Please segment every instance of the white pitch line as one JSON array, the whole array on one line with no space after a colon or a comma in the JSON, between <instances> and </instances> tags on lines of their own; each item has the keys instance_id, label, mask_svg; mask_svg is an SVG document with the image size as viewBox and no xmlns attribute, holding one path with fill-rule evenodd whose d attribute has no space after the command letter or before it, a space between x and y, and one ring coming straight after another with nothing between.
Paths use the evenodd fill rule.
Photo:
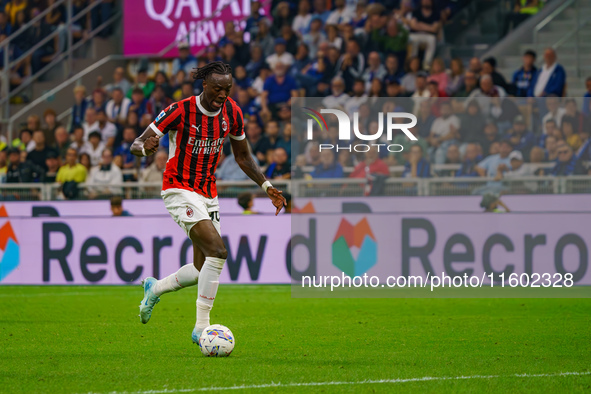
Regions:
<instances>
[{"instance_id":1,"label":"white pitch line","mask_svg":"<svg viewBox=\"0 0 591 394\"><path fill-rule=\"evenodd\" d=\"M220 387L211 387L184 389L167 389L129 392L111 392L107 394L155 394L178 393L185 393L207 391L241 390L273 388L309 387L326 386L349 385L380 384L392 384L412 382L438 381L453 380L487 379L508 378L537 378L550 377L573 376L580 376L591 375L591 372L563 372L565 373L543 374L524 374L502 375L477 375L453 377L424 377L418 378L396 379L353 381L312 382L296 383L273 383L254 385L247 385ZM91 394L97 393L87 393Z\"/></svg>"}]
</instances>

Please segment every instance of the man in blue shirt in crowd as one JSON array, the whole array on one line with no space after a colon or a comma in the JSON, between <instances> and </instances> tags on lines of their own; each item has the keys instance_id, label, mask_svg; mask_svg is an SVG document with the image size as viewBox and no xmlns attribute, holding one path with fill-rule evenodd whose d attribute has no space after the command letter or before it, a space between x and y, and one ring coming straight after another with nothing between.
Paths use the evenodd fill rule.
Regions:
<instances>
[{"instance_id":1,"label":"man in blue shirt in crowd","mask_svg":"<svg viewBox=\"0 0 591 394\"><path fill-rule=\"evenodd\" d=\"M482 157L479 153L479 149L477 143L468 143L465 150L464 159L459 170L456 173L456 177L475 177L480 176L476 170L476 166L482 159Z\"/></svg>"},{"instance_id":2,"label":"man in blue shirt in crowd","mask_svg":"<svg viewBox=\"0 0 591 394\"><path fill-rule=\"evenodd\" d=\"M553 48L547 48L544 53L544 66L536 72L535 76L530 85L529 96L534 97L546 97L552 95L559 97L563 97L565 92L566 78L566 73L563 67L557 61L557 56Z\"/></svg>"},{"instance_id":3,"label":"man in blue shirt in crowd","mask_svg":"<svg viewBox=\"0 0 591 394\"><path fill-rule=\"evenodd\" d=\"M529 153L531 149L536 143L536 137L534 133L526 129L525 119L521 114L515 117L513 124L513 128L509 131L509 135L510 141L514 149L522 152L526 158L526 160L529 160Z\"/></svg>"},{"instance_id":4,"label":"man in blue shirt in crowd","mask_svg":"<svg viewBox=\"0 0 591 394\"><path fill-rule=\"evenodd\" d=\"M317 165L312 173L310 174L312 178L343 178L344 175L342 166L335 160L335 155L333 151L325 149L320 154L320 160L321 164Z\"/></svg>"},{"instance_id":5,"label":"man in blue shirt in crowd","mask_svg":"<svg viewBox=\"0 0 591 394\"><path fill-rule=\"evenodd\" d=\"M560 141L557 148L558 158L555 167L550 171L550 175L558 176L579 175L583 175L586 173L585 169L582 164L573 153L572 149L565 141Z\"/></svg>"},{"instance_id":6,"label":"man in blue shirt in crowd","mask_svg":"<svg viewBox=\"0 0 591 394\"><path fill-rule=\"evenodd\" d=\"M511 168L509 155L513 149L511 142L507 139L505 139L500 142L500 150L498 154L492 155L487 157L483 160L477 165L476 170L481 177L489 177L493 178L496 176L499 165L504 164L508 167Z\"/></svg>"},{"instance_id":7,"label":"man in blue shirt in crowd","mask_svg":"<svg viewBox=\"0 0 591 394\"><path fill-rule=\"evenodd\" d=\"M291 98L297 94L298 87L296 81L290 75L286 74L287 70L287 66L282 63L277 63L275 67L274 74L267 78L264 84L261 102L263 109L269 109L274 110L277 104L288 102Z\"/></svg>"},{"instance_id":8,"label":"man in blue shirt in crowd","mask_svg":"<svg viewBox=\"0 0 591 394\"><path fill-rule=\"evenodd\" d=\"M527 50L523 56L523 66L513 73L512 82L515 88L515 97L527 97L531 86L532 81L538 70L534 65L536 58L536 53L531 50Z\"/></svg>"}]
</instances>

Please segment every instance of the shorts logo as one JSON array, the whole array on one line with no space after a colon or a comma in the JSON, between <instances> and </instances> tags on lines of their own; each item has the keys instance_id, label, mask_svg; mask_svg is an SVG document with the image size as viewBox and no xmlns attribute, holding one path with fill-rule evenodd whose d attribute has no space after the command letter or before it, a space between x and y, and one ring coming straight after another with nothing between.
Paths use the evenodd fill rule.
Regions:
<instances>
[{"instance_id":1,"label":"shorts logo","mask_svg":"<svg viewBox=\"0 0 591 394\"><path fill-rule=\"evenodd\" d=\"M192 218L194 213L193 209L189 207L187 207L186 212L186 213L189 218Z\"/></svg>"},{"instance_id":2,"label":"shorts logo","mask_svg":"<svg viewBox=\"0 0 591 394\"><path fill-rule=\"evenodd\" d=\"M222 130L225 132L226 131L228 126L226 121L224 119L222 122Z\"/></svg>"}]
</instances>

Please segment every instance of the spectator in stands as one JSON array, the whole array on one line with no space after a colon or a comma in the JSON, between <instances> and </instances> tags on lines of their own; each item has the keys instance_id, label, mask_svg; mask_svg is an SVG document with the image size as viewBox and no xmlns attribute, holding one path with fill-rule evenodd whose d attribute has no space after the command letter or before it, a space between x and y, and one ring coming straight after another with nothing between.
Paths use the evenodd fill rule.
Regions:
<instances>
[{"instance_id":1,"label":"spectator in stands","mask_svg":"<svg viewBox=\"0 0 591 394\"><path fill-rule=\"evenodd\" d=\"M380 175L385 176L390 176L389 169L386 163L379 158L379 152L375 149L370 149L369 151L363 154L363 161L357 164L354 169L349 176L351 178L366 178L370 176Z\"/></svg>"},{"instance_id":2,"label":"spectator in stands","mask_svg":"<svg viewBox=\"0 0 591 394\"><path fill-rule=\"evenodd\" d=\"M494 178L497 174L498 169L501 164L508 166L510 166L510 161L509 154L512 152L513 148L509 140L508 139L504 139L500 141L499 152L498 154L493 154L487 157L483 160L477 165L476 170L481 177L490 177Z\"/></svg>"},{"instance_id":3,"label":"spectator in stands","mask_svg":"<svg viewBox=\"0 0 591 394\"><path fill-rule=\"evenodd\" d=\"M522 67L515 71L512 78L512 81L515 97L527 97L529 92L532 88L532 82L538 71L537 67L535 66L536 54L533 50L527 50L523 56L523 63Z\"/></svg>"},{"instance_id":4,"label":"spectator in stands","mask_svg":"<svg viewBox=\"0 0 591 394\"><path fill-rule=\"evenodd\" d=\"M44 183L52 183L56 182L57 173L60 167L59 163L60 163L59 157L55 151L50 151L47 155L45 164L47 169L44 179Z\"/></svg>"},{"instance_id":5,"label":"spectator in stands","mask_svg":"<svg viewBox=\"0 0 591 394\"><path fill-rule=\"evenodd\" d=\"M398 64L404 65L406 60L407 52L407 47L409 39L409 30L401 23L393 18L387 22L385 30L373 25L372 22L373 18L369 19L370 26L366 26L372 28L370 39L370 43L374 43L378 45L380 52L394 56Z\"/></svg>"},{"instance_id":6,"label":"spectator in stands","mask_svg":"<svg viewBox=\"0 0 591 394\"><path fill-rule=\"evenodd\" d=\"M131 105L131 101L129 98L125 97L125 93L121 87L113 87L111 95L112 99L107 102L105 109L109 122L120 125L123 125L126 121L129 109Z\"/></svg>"},{"instance_id":7,"label":"spectator in stands","mask_svg":"<svg viewBox=\"0 0 591 394\"><path fill-rule=\"evenodd\" d=\"M92 98L89 103L91 107L95 109L97 112L104 109L106 105L106 97L105 92L101 89L95 89L92 94Z\"/></svg>"},{"instance_id":8,"label":"spectator in stands","mask_svg":"<svg viewBox=\"0 0 591 394\"><path fill-rule=\"evenodd\" d=\"M410 95L414 93L416 88L416 79L418 74L420 70L421 63L419 57L412 57L407 60L406 67L406 72L400 81L402 89L406 94Z\"/></svg>"},{"instance_id":9,"label":"spectator in stands","mask_svg":"<svg viewBox=\"0 0 591 394\"><path fill-rule=\"evenodd\" d=\"M2 41L12 34L13 29L11 24L8 19L8 17L4 10L0 10L0 42Z\"/></svg>"},{"instance_id":10,"label":"spectator in stands","mask_svg":"<svg viewBox=\"0 0 591 394\"><path fill-rule=\"evenodd\" d=\"M524 159L522 154L519 150L514 150L509 154L510 164L500 164L498 168L495 176L495 180L499 181L505 178L514 178L532 176L534 175L534 169L528 164L524 164Z\"/></svg>"},{"instance_id":11,"label":"spectator in stands","mask_svg":"<svg viewBox=\"0 0 591 394\"><path fill-rule=\"evenodd\" d=\"M27 161L31 162L36 166L40 167L45 171L47 171L46 163L46 159L50 151L53 152L53 150L47 147L45 141L45 135L42 130L38 130L33 133L33 138L35 142L35 149L27 154Z\"/></svg>"},{"instance_id":12,"label":"spectator in stands","mask_svg":"<svg viewBox=\"0 0 591 394\"><path fill-rule=\"evenodd\" d=\"M136 82L128 92L127 97L132 99L132 101L137 102L133 98L133 94L137 93L137 89L141 89L144 97L149 97L154 89L155 85L154 81L148 80L148 71L147 67L142 66L138 71L136 78Z\"/></svg>"},{"instance_id":13,"label":"spectator in stands","mask_svg":"<svg viewBox=\"0 0 591 394\"><path fill-rule=\"evenodd\" d=\"M173 102L168 98L166 96L164 88L161 86L156 86L149 100L147 105L151 110L150 114L159 114Z\"/></svg>"},{"instance_id":14,"label":"spectator in stands","mask_svg":"<svg viewBox=\"0 0 591 394\"><path fill-rule=\"evenodd\" d=\"M476 169L477 164L482 160L482 156L479 151L480 151L480 147L475 143L467 143L466 146L464 157L461 165L459 171L458 169L455 175L457 177L475 177L479 176L479 175Z\"/></svg>"},{"instance_id":15,"label":"spectator in stands","mask_svg":"<svg viewBox=\"0 0 591 394\"><path fill-rule=\"evenodd\" d=\"M581 162L573 153L572 149L566 142L562 141L557 144L558 159L555 166L550 171L550 175L559 176L577 175L581 175L586 174L585 168Z\"/></svg>"},{"instance_id":16,"label":"spectator in stands","mask_svg":"<svg viewBox=\"0 0 591 394\"><path fill-rule=\"evenodd\" d=\"M413 113L418 113L420 107L420 103L431 97L431 95L427 87L427 77L426 73L421 72L417 74L416 83L414 92L411 96L411 100L414 102Z\"/></svg>"},{"instance_id":17,"label":"spectator in stands","mask_svg":"<svg viewBox=\"0 0 591 394\"><path fill-rule=\"evenodd\" d=\"M268 179L291 179L291 169L287 153L283 148L278 148L273 150L273 161L269 165L266 170L265 175Z\"/></svg>"},{"instance_id":18,"label":"spectator in stands","mask_svg":"<svg viewBox=\"0 0 591 394\"><path fill-rule=\"evenodd\" d=\"M75 125L81 124L85 121L86 111L89 105L86 99L86 88L81 85L75 87L73 91L74 95L74 105L72 108L72 113L71 117L72 119L70 129L73 130Z\"/></svg>"},{"instance_id":19,"label":"spectator in stands","mask_svg":"<svg viewBox=\"0 0 591 394\"><path fill-rule=\"evenodd\" d=\"M81 125L76 125L73 130L72 133L72 142L69 146L74 149L79 153L81 152L85 145L86 144L85 137L84 127Z\"/></svg>"},{"instance_id":20,"label":"spectator in stands","mask_svg":"<svg viewBox=\"0 0 591 394\"><path fill-rule=\"evenodd\" d=\"M387 75L387 71L383 64L379 53L375 51L369 53L368 58L368 65L362 76L362 78L365 82L366 89L369 90L371 83L374 79L382 80Z\"/></svg>"},{"instance_id":21,"label":"spectator in stands","mask_svg":"<svg viewBox=\"0 0 591 394\"><path fill-rule=\"evenodd\" d=\"M175 74L181 69L185 71L185 73L190 74L192 71L192 69L197 67L197 61L195 57L191 53L189 44L185 41L181 41L178 46L178 56L173 60L172 67L172 73Z\"/></svg>"},{"instance_id":22,"label":"spectator in stands","mask_svg":"<svg viewBox=\"0 0 591 394\"><path fill-rule=\"evenodd\" d=\"M121 144L114 152L114 156L120 156L122 161L122 169L129 169L134 167L136 162L136 157L130 151L131 146L137 136L135 129L132 127L125 127L123 131L123 140Z\"/></svg>"},{"instance_id":23,"label":"spectator in stands","mask_svg":"<svg viewBox=\"0 0 591 394\"><path fill-rule=\"evenodd\" d=\"M578 160L583 161L587 161L591 160L591 128L584 128L579 131L579 136L581 140L581 144L580 148L576 152L576 156Z\"/></svg>"},{"instance_id":24,"label":"spectator in stands","mask_svg":"<svg viewBox=\"0 0 591 394\"><path fill-rule=\"evenodd\" d=\"M137 87L133 88L131 98L132 102L129 108L129 112L136 112L140 119L145 113L153 114L152 108L149 104L147 99L145 97L144 89ZM152 89L149 90L152 91Z\"/></svg>"},{"instance_id":25,"label":"spectator in stands","mask_svg":"<svg viewBox=\"0 0 591 394\"><path fill-rule=\"evenodd\" d=\"M13 141L11 145L19 147L19 149L28 152L26 153L30 152L35 149L35 142L33 139L33 132L29 129L25 128L20 131L18 139Z\"/></svg>"},{"instance_id":26,"label":"spectator in stands","mask_svg":"<svg viewBox=\"0 0 591 394\"><path fill-rule=\"evenodd\" d=\"M520 152L527 158L529 158L529 154L536 142L536 138L533 132L529 131L526 126L525 120L523 116L519 114L514 120L512 129L508 133L510 141L513 146L515 150Z\"/></svg>"},{"instance_id":27,"label":"spectator in stands","mask_svg":"<svg viewBox=\"0 0 591 394\"><path fill-rule=\"evenodd\" d=\"M168 155L166 151L160 150L155 154L154 162L143 171L141 177L141 181L145 183L161 183L163 180L163 173L166 167L166 164L168 159Z\"/></svg>"},{"instance_id":28,"label":"spectator in stands","mask_svg":"<svg viewBox=\"0 0 591 394\"><path fill-rule=\"evenodd\" d=\"M106 146L110 148L113 146L116 134L117 134L117 129L115 125L109 121L108 122L107 116L104 110L99 110L97 113L98 130L99 130L102 136L102 140L104 141Z\"/></svg>"},{"instance_id":29,"label":"spectator in stands","mask_svg":"<svg viewBox=\"0 0 591 394\"><path fill-rule=\"evenodd\" d=\"M435 58L433 61L428 79L429 82L433 81L437 82L438 89L443 91L447 91L447 87L449 82L449 77L445 69L445 65L442 58Z\"/></svg>"},{"instance_id":30,"label":"spectator in stands","mask_svg":"<svg viewBox=\"0 0 591 394\"><path fill-rule=\"evenodd\" d=\"M542 68L537 71L532 81L529 96L538 97L546 97L552 95L559 97L563 97L566 92L566 73L562 65L558 64L555 50L551 48L547 48L544 52L544 64Z\"/></svg>"},{"instance_id":31,"label":"spectator in stands","mask_svg":"<svg viewBox=\"0 0 591 394\"><path fill-rule=\"evenodd\" d=\"M194 95L194 90L193 83L188 81L185 81L181 86L181 90L179 99L176 101L179 101L190 97Z\"/></svg>"},{"instance_id":32,"label":"spectator in stands","mask_svg":"<svg viewBox=\"0 0 591 394\"><path fill-rule=\"evenodd\" d=\"M89 154L85 152L79 154L79 163L86 168L88 174L90 172L92 166L91 159Z\"/></svg>"},{"instance_id":33,"label":"spectator in stands","mask_svg":"<svg viewBox=\"0 0 591 394\"><path fill-rule=\"evenodd\" d=\"M248 122L246 126L246 135L251 146L252 152L256 156L258 161L261 165L265 163L267 151L271 148L270 143L266 136L262 135L262 131L260 125L256 122Z\"/></svg>"},{"instance_id":34,"label":"spectator in stands","mask_svg":"<svg viewBox=\"0 0 591 394\"><path fill-rule=\"evenodd\" d=\"M114 217L124 217L133 216L128 211L123 209L122 205L123 199L121 196L114 196L110 198L110 203L111 211Z\"/></svg>"},{"instance_id":35,"label":"spectator in stands","mask_svg":"<svg viewBox=\"0 0 591 394\"><path fill-rule=\"evenodd\" d=\"M428 141L433 151L434 162L437 164L444 164L448 148L453 144L456 144L460 136L459 132L460 126L460 119L453 113L450 101L444 101L440 107L440 116L436 118L432 125Z\"/></svg>"},{"instance_id":36,"label":"spectator in stands","mask_svg":"<svg viewBox=\"0 0 591 394\"><path fill-rule=\"evenodd\" d=\"M576 122L574 118L570 116L566 115L562 117L561 127L561 131L565 141L575 152L581 147L582 143L581 139L578 133L575 128L576 126Z\"/></svg>"},{"instance_id":37,"label":"spectator in stands","mask_svg":"<svg viewBox=\"0 0 591 394\"><path fill-rule=\"evenodd\" d=\"M424 153L422 147L418 144L414 144L416 145L411 146L408 160L404 167L404 170L402 174L402 178L431 178L431 170L429 162L423 157Z\"/></svg>"},{"instance_id":38,"label":"spectator in stands","mask_svg":"<svg viewBox=\"0 0 591 394\"><path fill-rule=\"evenodd\" d=\"M103 152L106 147L104 142L102 142L102 135L100 131L96 130L90 133L88 137L88 142L84 146L81 151L82 152L89 154L91 160L91 164L93 167L99 165Z\"/></svg>"},{"instance_id":39,"label":"spectator in stands","mask_svg":"<svg viewBox=\"0 0 591 394\"><path fill-rule=\"evenodd\" d=\"M99 123L97 117L97 111L90 105L86 110L84 122L82 124L84 131L84 140L87 141L89 136L91 132L96 131L100 131Z\"/></svg>"},{"instance_id":40,"label":"spectator in stands","mask_svg":"<svg viewBox=\"0 0 591 394\"><path fill-rule=\"evenodd\" d=\"M302 38L304 34L308 32L312 18L312 14L310 12L310 2L307 0L302 0L298 2L298 10L297 14L294 18L291 26L293 30L300 39Z\"/></svg>"},{"instance_id":41,"label":"spectator in stands","mask_svg":"<svg viewBox=\"0 0 591 394\"><path fill-rule=\"evenodd\" d=\"M264 90L261 96L261 103L263 111L269 111L273 114L275 114L277 109L277 105L281 103L286 103L290 101L291 97L296 97L298 93L297 90L298 89L296 81L290 75L286 74L287 70L287 66L280 62L275 65L273 76L268 77L264 84Z\"/></svg>"},{"instance_id":42,"label":"spectator in stands","mask_svg":"<svg viewBox=\"0 0 591 394\"><path fill-rule=\"evenodd\" d=\"M27 117L27 128L33 132L39 130L41 130L41 121L38 115L32 114Z\"/></svg>"},{"instance_id":43,"label":"spectator in stands","mask_svg":"<svg viewBox=\"0 0 591 394\"><path fill-rule=\"evenodd\" d=\"M462 60L458 58L455 58L451 60L450 74L446 89L445 90L446 94L451 97L461 90L464 85L464 69L463 65Z\"/></svg>"},{"instance_id":44,"label":"spectator in stands","mask_svg":"<svg viewBox=\"0 0 591 394\"><path fill-rule=\"evenodd\" d=\"M339 76L337 76L332 79L331 84L331 94L324 98L322 102L326 108L344 108L345 105L349 97L345 92L345 84L344 80Z\"/></svg>"},{"instance_id":45,"label":"spectator in stands","mask_svg":"<svg viewBox=\"0 0 591 394\"><path fill-rule=\"evenodd\" d=\"M560 99L556 96L552 95L544 99L545 104L548 111L542 118L542 123L544 126L543 134L548 134L548 130L547 125L548 121L553 120L556 127L560 128L562 119L566 112L565 108L560 107Z\"/></svg>"},{"instance_id":46,"label":"spectator in stands","mask_svg":"<svg viewBox=\"0 0 591 394\"><path fill-rule=\"evenodd\" d=\"M459 113L460 123L459 134L460 140L466 143L474 142L482 144L485 140L484 130L486 125L486 121L480 109L479 103L475 100L469 100L467 104L465 112Z\"/></svg>"},{"instance_id":47,"label":"spectator in stands","mask_svg":"<svg viewBox=\"0 0 591 394\"><path fill-rule=\"evenodd\" d=\"M508 85L504 77L496 71L497 60L493 57L489 57L482 62L482 68L481 75L490 75L492 79L493 84L496 86L500 86L505 92L508 91Z\"/></svg>"},{"instance_id":48,"label":"spectator in stands","mask_svg":"<svg viewBox=\"0 0 591 394\"><path fill-rule=\"evenodd\" d=\"M363 80L359 79L354 82L351 97L348 98L345 104L345 109L346 113L351 114L359 111L361 105L368 101L367 93L366 95L365 90L365 86Z\"/></svg>"},{"instance_id":49,"label":"spectator in stands","mask_svg":"<svg viewBox=\"0 0 591 394\"><path fill-rule=\"evenodd\" d=\"M123 177L120 169L113 162L113 156L112 152L109 148L105 148L102 153L100 164L93 167L90 172L87 182L88 186L89 198L95 198L99 196L103 196L117 194L121 194L121 187L113 186L123 182Z\"/></svg>"},{"instance_id":50,"label":"spectator in stands","mask_svg":"<svg viewBox=\"0 0 591 394\"><path fill-rule=\"evenodd\" d=\"M343 178L344 176L342 165L335 161L335 153L330 150L323 150L320 155L321 164L315 167L313 171L309 174L313 178Z\"/></svg>"},{"instance_id":51,"label":"spectator in stands","mask_svg":"<svg viewBox=\"0 0 591 394\"><path fill-rule=\"evenodd\" d=\"M540 164L544 163L545 159L545 154L546 156L544 149L538 146L535 146L531 149L530 154L530 162L532 165L535 164ZM540 174L538 173L543 173L543 169L538 169L540 170L536 171L536 175Z\"/></svg>"},{"instance_id":52,"label":"spectator in stands","mask_svg":"<svg viewBox=\"0 0 591 394\"><path fill-rule=\"evenodd\" d=\"M529 17L535 14L542 8L543 4L543 0L517 0L514 4L513 12L509 13L504 16L503 31L503 36L507 35L510 28L514 29Z\"/></svg>"},{"instance_id":53,"label":"spectator in stands","mask_svg":"<svg viewBox=\"0 0 591 394\"><path fill-rule=\"evenodd\" d=\"M56 119L56 112L52 109L48 109L44 111L43 117L45 124L43 131L45 135L45 139L48 145L52 145L55 141L54 138L55 130L61 125Z\"/></svg>"},{"instance_id":54,"label":"spectator in stands","mask_svg":"<svg viewBox=\"0 0 591 394\"><path fill-rule=\"evenodd\" d=\"M21 152L16 148L8 148L8 163L6 173L6 183L29 183L39 181L43 178L44 170L41 168L28 161L24 162L21 161Z\"/></svg>"},{"instance_id":55,"label":"spectator in stands","mask_svg":"<svg viewBox=\"0 0 591 394\"><path fill-rule=\"evenodd\" d=\"M554 135L549 134L545 139L544 144L546 156L546 161L551 162L556 161L558 158L558 142L559 142Z\"/></svg>"},{"instance_id":56,"label":"spectator in stands","mask_svg":"<svg viewBox=\"0 0 591 394\"><path fill-rule=\"evenodd\" d=\"M113 95L115 89L119 88L123 95L126 96L131 88L131 83L125 77L125 71L123 67L117 67L114 72L113 77L113 82L106 86L106 91L111 95Z\"/></svg>"},{"instance_id":57,"label":"spectator in stands","mask_svg":"<svg viewBox=\"0 0 591 394\"><path fill-rule=\"evenodd\" d=\"M359 44L354 38L347 40L345 53L340 57L337 64L337 68L345 82L345 91L351 91L355 80L362 77L363 72L365 68L365 58L361 52Z\"/></svg>"},{"instance_id":58,"label":"spectator in stands","mask_svg":"<svg viewBox=\"0 0 591 394\"><path fill-rule=\"evenodd\" d=\"M587 90L585 94L584 94L582 110L583 114L588 117L590 115L591 111L591 77L586 78L586 88Z\"/></svg>"},{"instance_id":59,"label":"spectator in stands","mask_svg":"<svg viewBox=\"0 0 591 394\"><path fill-rule=\"evenodd\" d=\"M400 82L405 73L400 69L399 65L401 64L398 59L394 54L390 54L386 56L385 64L385 68L386 72L382 80L385 84L395 82L400 86Z\"/></svg>"},{"instance_id":60,"label":"spectator in stands","mask_svg":"<svg viewBox=\"0 0 591 394\"><path fill-rule=\"evenodd\" d=\"M428 69L431 65L434 56L437 43L437 37L441 29L440 16L433 5L433 0L420 0L420 8L413 12L410 24L411 32L409 37L409 41L412 47L412 56L417 56L421 45L426 45L423 63L424 68Z\"/></svg>"},{"instance_id":61,"label":"spectator in stands","mask_svg":"<svg viewBox=\"0 0 591 394\"><path fill-rule=\"evenodd\" d=\"M65 160L66 154L71 142L67 131L64 126L59 126L55 129L54 138L54 142L51 148L57 152L58 156L61 160Z\"/></svg>"},{"instance_id":62,"label":"spectator in stands","mask_svg":"<svg viewBox=\"0 0 591 394\"><path fill-rule=\"evenodd\" d=\"M54 41L50 40L34 51L31 57L31 72L34 74L41 70L45 64L51 62L51 58L55 51ZM33 23L24 33L28 42L28 46L27 50L44 39L52 33L52 27L48 24L44 18ZM40 14L40 9L36 7L31 9L31 19L34 18Z\"/></svg>"},{"instance_id":63,"label":"spectator in stands","mask_svg":"<svg viewBox=\"0 0 591 394\"><path fill-rule=\"evenodd\" d=\"M470 70L469 70L464 73L463 84L459 91L454 94L454 97L470 97L478 88L478 79L477 74Z\"/></svg>"},{"instance_id":64,"label":"spectator in stands","mask_svg":"<svg viewBox=\"0 0 591 394\"><path fill-rule=\"evenodd\" d=\"M351 8L347 7L345 0L335 0L334 3L335 8L330 14L326 20L326 24L331 25L339 25L348 24L351 20L353 16Z\"/></svg>"},{"instance_id":65,"label":"spectator in stands","mask_svg":"<svg viewBox=\"0 0 591 394\"><path fill-rule=\"evenodd\" d=\"M79 163L77 163L77 153L75 149L71 148L67 150L66 159L66 163L59 168L56 178L56 181L62 184L62 191L65 197L71 199L77 197L77 184L80 183L85 182L87 175L87 171L85 167Z\"/></svg>"},{"instance_id":66,"label":"spectator in stands","mask_svg":"<svg viewBox=\"0 0 591 394\"><path fill-rule=\"evenodd\" d=\"M568 98L565 102L565 116L568 116L572 118L575 133L579 133L582 129L591 129L591 124L590 120L584 114L578 110L576 100L573 98Z\"/></svg>"},{"instance_id":67,"label":"spectator in stands","mask_svg":"<svg viewBox=\"0 0 591 394\"><path fill-rule=\"evenodd\" d=\"M470 59L469 64L469 71L473 72L475 75L479 77L481 73L482 69L482 64L479 58L478 57L474 57Z\"/></svg>"},{"instance_id":68,"label":"spectator in stands","mask_svg":"<svg viewBox=\"0 0 591 394\"><path fill-rule=\"evenodd\" d=\"M286 51L286 47L287 43L284 38L276 38L275 41L275 52L271 55L266 57L266 61L269 66L273 71L278 63L282 63L289 68L293 64L295 60L292 54Z\"/></svg>"}]
</instances>

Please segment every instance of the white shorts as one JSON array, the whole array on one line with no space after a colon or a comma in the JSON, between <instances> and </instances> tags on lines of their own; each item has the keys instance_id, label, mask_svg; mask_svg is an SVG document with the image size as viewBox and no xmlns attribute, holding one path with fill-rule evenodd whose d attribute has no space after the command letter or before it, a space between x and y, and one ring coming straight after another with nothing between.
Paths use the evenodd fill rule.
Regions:
<instances>
[{"instance_id":1,"label":"white shorts","mask_svg":"<svg viewBox=\"0 0 591 394\"><path fill-rule=\"evenodd\" d=\"M218 197L211 199L194 192L182 189L175 188L162 191L161 193L165 206L172 217L190 238L190 231L193 226L200 221L205 220L211 220L218 233L221 234Z\"/></svg>"}]
</instances>

